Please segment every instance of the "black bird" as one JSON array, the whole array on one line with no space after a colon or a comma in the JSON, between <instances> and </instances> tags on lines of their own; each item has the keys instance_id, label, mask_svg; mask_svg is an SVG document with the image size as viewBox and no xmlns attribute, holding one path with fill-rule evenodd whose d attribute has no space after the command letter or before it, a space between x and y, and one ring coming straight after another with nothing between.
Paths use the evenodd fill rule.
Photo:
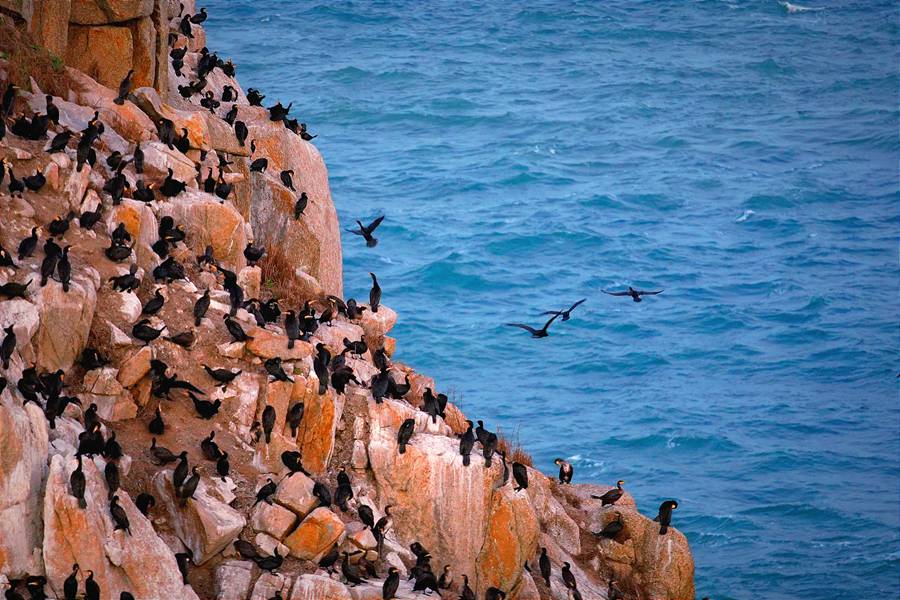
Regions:
<instances>
[{"instance_id":1,"label":"black bird","mask_svg":"<svg viewBox=\"0 0 900 600\"><path fill-rule=\"evenodd\" d=\"M636 290L629 286L627 291L615 292L610 292L602 289L603 293L614 296L621 296L619 297L627 296L631 297L634 302L641 302L644 295L656 295L665 290L651 291Z\"/></svg>"},{"instance_id":2,"label":"black bird","mask_svg":"<svg viewBox=\"0 0 900 600\"><path fill-rule=\"evenodd\" d=\"M109 360L94 348L86 347L82 352L79 358L79 363L86 371L100 368L107 365Z\"/></svg>"},{"instance_id":3,"label":"black bird","mask_svg":"<svg viewBox=\"0 0 900 600\"><path fill-rule=\"evenodd\" d=\"M577 590L577 583L574 576L571 571L569 562L563 562L563 566L561 570L562 579L566 587L571 590Z\"/></svg>"},{"instance_id":4,"label":"black bird","mask_svg":"<svg viewBox=\"0 0 900 600\"><path fill-rule=\"evenodd\" d=\"M221 404L221 400L217 399L213 402L199 399L194 393L189 391L188 394L193 402L195 410L199 416L204 419L209 420L217 414Z\"/></svg>"},{"instance_id":5,"label":"black bird","mask_svg":"<svg viewBox=\"0 0 900 600\"><path fill-rule=\"evenodd\" d=\"M132 264L127 274L111 278L112 286L114 290L125 292L133 291L140 286L140 279L135 276L138 268L136 264Z\"/></svg>"},{"instance_id":6,"label":"black bird","mask_svg":"<svg viewBox=\"0 0 900 600\"><path fill-rule=\"evenodd\" d=\"M175 131L174 130L174 122L165 118L161 118L157 124L157 131L161 142L166 144L168 148L174 150Z\"/></svg>"},{"instance_id":7,"label":"black bird","mask_svg":"<svg viewBox=\"0 0 900 600\"><path fill-rule=\"evenodd\" d=\"M144 160L144 153L140 146L140 142L138 142L133 153L132 163L134 167L137 174L143 174Z\"/></svg>"},{"instance_id":8,"label":"black bird","mask_svg":"<svg viewBox=\"0 0 900 600\"><path fill-rule=\"evenodd\" d=\"M158 330L149 326L149 319L142 319L132 327L132 334L135 338L144 342L147 344L159 337L164 328Z\"/></svg>"},{"instance_id":9,"label":"black bird","mask_svg":"<svg viewBox=\"0 0 900 600\"><path fill-rule=\"evenodd\" d=\"M526 489L528 486L528 478L526 466L518 462L513 462L512 468L513 478L519 486L514 488L514 491L518 491L522 489Z\"/></svg>"},{"instance_id":10,"label":"black bird","mask_svg":"<svg viewBox=\"0 0 900 600\"><path fill-rule=\"evenodd\" d=\"M194 331L188 330L172 336L164 336L164 339L189 350L196 338Z\"/></svg>"},{"instance_id":11,"label":"black bird","mask_svg":"<svg viewBox=\"0 0 900 600\"><path fill-rule=\"evenodd\" d=\"M262 157L256 159L252 161L249 168L250 172L263 172L267 169L268 161L266 157Z\"/></svg>"},{"instance_id":12,"label":"black bird","mask_svg":"<svg viewBox=\"0 0 900 600\"><path fill-rule=\"evenodd\" d=\"M173 141L173 145L177 149L184 154L187 154L191 147L190 143L188 130L186 128L182 128L182 132L181 135L176 135Z\"/></svg>"},{"instance_id":13,"label":"black bird","mask_svg":"<svg viewBox=\"0 0 900 600\"><path fill-rule=\"evenodd\" d=\"M210 305L210 293L208 288L201 297L196 302L193 307L194 322L196 326L200 326L202 319L205 315Z\"/></svg>"},{"instance_id":14,"label":"black bird","mask_svg":"<svg viewBox=\"0 0 900 600\"><path fill-rule=\"evenodd\" d=\"M71 139L72 135L70 131L67 130L54 136L47 151L51 154L64 151Z\"/></svg>"},{"instance_id":15,"label":"black bird","mask_svg":"<svg viewBox=\"0 0 900 600\"><path fill-rule=\"evenodd\" d=\"M296 191L293 182L292 177L294 172L291 168L291 170L285 170L281 171L280 176L280 180L285 186L293 191Z\"/></svg>"},{"instance_id":16,"label":"black bird","mask_svg":"<svg viewBox=\"0 0 900 600\"><path fill-rule=\"evenodd\" d=\"M411 418L407 418L401 425L398 431L398 437L399 453L403 455L406 451L406 446L408 443L414 432L415 426L415 420Z\"/></svg>"},{"instance_id":17,"label":"black bird","mask_svg":"<svg viewBox=\"0 0 900 600\"><path fill-rule=\"evenodd\" d=\"M234 129L235 135L241 147L244 147L249 133L248 129L245 123L239 119L234 122ZM232 108L232 111L235 116L237 115L236 103ZM229 113L230 116L233 113Z\"/></svg>"},{"instance_id":18,"label":"black bird","mask_svg":"<svg viewBox=\"0 0 900 600\"><path fill-rule=\"evenodd\" d=\"M215 435L215 431L211 431L210 435L203 439L200 444L201 452L207 460L216 461L221 456L221 452L218 447L218 446L214 440Z\"/></svg>"},{"instance_id":19,"label":"black bird","mask_svg":"<svg viewBox=\"0 0 900 600\"><path fill-rule=\"evenodd\" d=\"M559 468L559 481L564 484L568 484L571 483L574 472L572 465L561 458L558 458L553 461Z\"/></svg>"},{"instance_id":20,"label":"black bird","mask_svg":"<svg viewBox=\"0 0 900 600\"><path fill-rule=\"evenodd\" d=\"M382 589L382 600L391 600L395 598L399 586L400 578L398 569L395 567L389 567L388 575L383 584Z\"/></svg>"},{"instance_id":21,"label":"black bird","mask_svg":"<svg viewBox=\"0 0 900 600\"><path fill-rule=\"evenodd\" d=\"M476 440L473 430L473 424L471 420L467 421L468 426L466 432L461 436L460 445L460 453L463 457L463 466L470 466L470 455Z\"/></svg>"},{"instance_id":22,"label":"black bird","mask_svg":"<svg viewBox=\"0 0 900 600\"><path fill-rule=\"evenodd\" d=\"M224 483L229 473L230 469L230 465L227 452L222 452L221 456L220 456L216 462L216 470Z\"/></svg>"},{"instance_id":23,"label":"black bird","mask_svg":"<svg viewBox=\"0 0 900 600\"><path fill-rule=\"evenodd\" d=\"M184 15L179 24L179 30L182 34L188 38L192 39L194 38L191 25L190 19L190 15Z\"/></svg>"},{"instance_id":24,"label":"black bird","mask_svg":"<svg viewBox=\"0 0 900 600\"><path fill-rule=\"evenodd\" d=\"M476 600L475 592L470 588L469 583L468 576L463 573L463 585L459 599L460 600Z\"/></svg>"},{"instance_id":25,"label":"black bird","mask_svg":"<svg viewBox=\"0 0 900 600\"><path fill-rule=\"evenodd\" d=\"M254 265L265 255L265 248L260 246L261 247L254 246L253 242L249 242L243 252L244 256L247 260L250 266Z\"/></svg>"},{"instance_id":26,"label":"black bird","mask_svg":"<svg viewBox=\"0 0 900 600\"><path fill-rule=\"evenodd\" d=\"M175 556L177 566L182 577L183 584L188 586L189 582L188 578L189 570L189 563L193 556L192 552L189 548L186 552L176 553Z\"/></svg>"},{"instance_id":27,"label":"black bird","mask_svg":"<svg viewBox=\"0 0 900 600\"><path fill-rule=\"evenodd\" d=\"M299 220L302 215L307 207L309 201L306 192L302 192L298 198L295 203L294 208L294 219Z\"/></svg>"},{"instance_id":28,"label":"black bird","mask_svg":"<svg viewBox=\"0 0 900 600\"><path fill-rule=\"evenodd\" d=\"M533 338L543 338L549 336L548 329L552 322L560 315L554 314L544 325L540 330L535 329L527 325L518 323L508 323L505 325L509 326L518 327L530 332Z\"/></svg>"},{"instance_id":29,"label":"black bird","mask_svg":"<svg viewBox=\"0 0 900 600\"><path fill-rule=\"evenodd\" d=\"M155 315L161 310L165 303L165 299L161 293L160 288L157 288L154 292L154 296L142 307L142 314L149 315Z\"/></svg>"},{"instance_id":30,"label":"black bird","mask_svg":"<svg viewBox=\"0 0 900 600\"><path fill-rule=\"evenodd\" d=\"M116 244L123 245L131 241L132 239L131 235L128 231L123 222L120 222L114 230L111 235L112 241Z\"/></svg>"},{"instance_id":31,"label":"black bird","mask_svg":"<svg viewBox=\"0 0 900 600\"><path fill-rule=\"evenodd\" d=\"M8 186L9 193L13 196L17 194L21 195L24 191L25 187L23 181L16 179L11 165L8 169L10 180Z\"/></svg>"},{"instance_id":32,"label":"black bird","mask_svg":"<svg viewBox=\"0 0 900 600\"><path fill-rule=\"evenodd\" d=\"M237 104L235 102L223 118L225 122L234 127L236 137L243 148L247 133L246 125L241 122L243 128L242 133L238 133L237 125L238 121L236 121L238 114ZM223 101L229 101L224 99L224 94L223 97Z\"/></svg>"},{"instance_id":33,"label":"black bird","mask_svg":"<svg viewBox=\"0 0 900 600\"><path fill-rule=\"evenodd\" d=\"M102 217L102 204L98 204L94 211L85 210L79 217L79 224L81 228L90 230L99 222Z\"/></svg>"},{"instance_id":34,"label":"black bird","mask_svg":"<svg viewBox=\"0 0 900 600\"><path fill-rule=\"evenodd\" d=\"M179 463L173 471L173 484L176 491L180 488L187 477L188 473L188 460L186 451L182 451L179 456Z\"/></svg>"},{"instance_id":35,"label":"black bird","mask_svg":"<svg viewBox=\"0 0 900 600\"><path fill-rule=\"evenodd\" d=\"M32 255L37 245L38 239L37 228L33 227L31 231L31 235L20 241L18 248L18 258L20 261Z\"/></svg>"},{"instance_id":36,"label":"black bird","mask_svg":"<svg viewBox=\"0 0 900 600\"><path fill-rule=\"evenodd\" d=\"M361 584L365 581L357 568L350 564L349 559L349 553L345 551L342 553L343 557L341 571L348 584L352 587Z\"/></svg>"},{"instance_id":37,"label":"black bird","mask_svg":"<svg viewBox=\"0 0 900 600\"><path fill-rule=\"evenodd\" d=\"M312 494L318 499L321 506L329 507L332 502L332 497L328 488L323 484L317 481L314 484Z\"/></svg>"},{"instance_id":38,"label":"black bird","mask_svg":"<svg viewBox=\"0 0 900 600\"><path fill-rule=\"evenodd\" d=\"M591 498L601 500L601 506L613 505L623 496L624 492L622 485L626 482L623 480L617 480L616 487L599 496L591 494Z\"/></svg>"},{"instance_id":39,"label":"black bird","mask_svg":"<svg viewBox=\"0 0 900 600\"><path fill-rule=\"evenodd\" d=\"M113 100L114 104L123 105L125 100L131 89L132 83L132 77L134 73L134 69L130 69L119 85L118 93L117 97Z\"/></svg>"},{"instance_id":40,"label":"black bird","mask_svg":"<svg viewBox=\"0 0 900 600\"><path fill-rule=\"evenodd\" d=\"M225 85L222 92L221 99L222 102L231 102L236 100L237 96L236 91L234 87L229 85Z\"/></svg>"},{"instance_id":41,"label":"black bird","mask_svg":"<svg viewBox=\"0 0 900 600\"><path fill-rule=\"evenodd\" d=\"M118 460L123 456L122 449L116 438L116 433L112 431L109 438L106 440L104 448L102 452L102 457L112 460Z\"/></svg>"},{"instance_id":42,"label":"black bird","mask_svg":"<svg viewBox=\"0 0 900 600\"><path fill-rule=\"evenodd\" d=\"M551 562L547 553L547 549L542 546L539 561L539 567L541 576L544 580L547 587L550 588L551 566Z\"/></svg>"},{"instance_id":43,"label":"black bird","mask_svg":"<svg viewBox=\"0 0 900 600\"><path fill-rule=\"evenodd\" d=\"M56 124L59 124L59 109L53 102L53 95L46 95L45 98L46 105L45 112L49 120L50 121Z\"/></svg>"},{"instance_id":44,"label":"black bird","mask_svg":"<svg viewBox=\"0 0 900 600\"><path fill-rule=\"evenodd\" d=\"M384 215L378 217L367 226L363 225L359 219L355 222L359 225L358 229L347 229L348 232L365 237L367 247L374 247L377 245L378 241L372 234L385 218Z\"/></svg>"},{"instance_id":45,"label":"black bird","mask_svg":"<svg viewBox=\"0 0 900 600\"><path fill-rule=\"evenodd\" d=\"M114 530L124 530L130 537L131 533L129 520L125 511L118 503L118 496L114 494L110 500L109 506L110 514L115 524Z\"/></svg>"},{"instance_id":46,"label":"black bird","mask_svg":"<svg viewBox=\"0 0 900 600\"><path fill-rule=\"evenodd\" d=\"M659 535L665 535L668 531L668 527L671 525L672 511L678 508L678 503L674 500L665 500L660 506L658 516L653 520L660 523L660 528Z\"/></svg>"},{"instance_id":47,"label":"black bird","mask_svg":"<svg viewBox=\"0 0 900 600\"><path fill-rule=\"evenodd\" d=\"M108 499L112 500L119 488L120 482L118 467L114 461L107 461L104 470L104 474L108 489Z\"/></svg>"},{"instance_id":48,"label":"black bird","mask_svg":"<svg viewBox=\"0 0 900 600\"><path fill-rule=\"evenodd\" d=\"M260 94L258 90L254 88L248 88L246 95L248 100L248 103L252 106L261 106L262 101L265 99L265 96Z\"/></svg>"},{"instance_id":49,"label":"black bird","mask_svg":"<svg viewBox=\"0 0 900 600\"><path fill-rule=\"evenodd\" d=\"M84 497L86 485L86 480L82 468L82 459L80 454L77 458L78 463L76 468L72 473L69 478L71 494L77 499L80 508L85 509L87 505Z\"/></svg>"},{"instance_id":50,"label":"black bird","mask_svg":"<svg viewBox=\"0 0 900 600\"><path fill-rule=\"evenodd\" d=\"M257 492L254 506L261 501L265 501L266 503L271 504L271 498L275 493L277 489L277 486L271 478L267 478L267 483L260 488Z\"/></svg>"},{"instance_id":51,"label":"black bird","mask_svg":"<svg viewBox=\"0 0 900 600\"><path fill-rule=\"evenodd\" d=\"M382 295L382 291L379 285L375 274L370 272L370 275L372 279L372 287L369 294L370 306L373 313L377 313L380 303Z\"/></svg>"},{"instance_id":52,"label":"black bird","mask_svg":"<svg viewBox=\"0 0 900 600\"><path fill-rule=\"evenodd\" d=\"M242 372L241 370L233 371L223 368L218 368L214 369L203 363L203 367L210 377L220 383L223 389L227 388L228 383L232 381Z\"/></svg>"},{"instance_id":53,"label":"black bird","mask_svg":"<svg viewBox=\"0 0 900 600\"><path fill-rule=\"evenodd\" d=\"M594 536L610 539L614 539L624 528L624 524L621 513L617 513L615 520L610 522L605 525L600 532L594 532Z\"/></svg>"},{"instance_id":54,"label":"black bird","mask_svg":"<svg viewBox=\"0 0 900 600\"><path fill-rule=\"evenodd\" d=\"M254 338L247 335L239 323L226 314L224 318L226 326L234 341L241 342L251 340Z\"/></svg>"},{"instance_id":55,"label":"black bird","mask_svg":"<svg viewBox=\"0 0 900 600\"><path fill-rule=\"evenodd\" d=\"M9 325L4 330L6 334L0 346L0 359L5 370L9 368L9 362L13 352L15 350L17 343L17 337L14 331L13 325Z\"/></svg>"},{"instance_id":56,"label":"black bird","mask_svg":"<svg viewBox=\"0 0 900 600\"><path fill-rule=\"evenodd\" d=\"M565 322L569 320L571 316L571 312L577 307L581 304L587 300L585 299L581 299L572 305L569 309L560 311L547 311L540 313L543 315L553 315L562 316L561 321Z\"/></svg>"},{"instance_id":57,"label":"black bird","mask_svg":"<svg viewBox=\"0 0 900 600\"><path fill-rule=\"evenodd\" d=\"M65 579L63 584L64 600L76 600L78 589L78 583L77 574L79 570L79 566L76 562L72 568L71 574Z\"/></svg>"},{"instance_id":58,"label":"black bird","mask_svg":"<svg viewBox=\"0 0 900 600\"><path fill-rule=\"evenodd\" d=\"M150 510L155 506L156 502L154 495L144 492L140 492L135 499L135 504L139 510L143 515L148 516Z\"/></svg>"},{"instance_id":59,"label":"black bird","mask_svg":"<svg viewBox=\"0 0 900 600\"><path fill-rule=\"evenodd\" d=\"M178 180L173 177L173 171L170 167L167 171L168 173L159 189L162 194L167 197L173 197L178 195L186 189L186 183Z\"/></svg>"},{"instance_id":60,"label":"black bird","mask_svg":"<svg viewBox=\"0 0 900 600\"><path fill-rule=\"evenodd\" d=\"M35 170L33 175L29 175L22 178L22 181L29 190L36 192L42 188L47 181L47 179L44 174L37 170Z\"/></svg>"},{"instance_id":61,"label":"black bird","mask_svg":"<svg viewBox=\"0 0 900 600\"><path fill-rule=\"evenodd\" d=\"M234 541L234 547L241 556L243 558L249 560L255 560L261 557L253 546L253 545L243 540L238 539Z\"/></svg>"},{"instance_id":62,"label":"black bird","mask_svg":"<svg viewBox=\"0 0 900 600\"><path fill-rule=\"evenodd\" d=\"M146 203L150 203L156 200L154 189L154 184L146 185L143 180L136 180L135 189L131 194L133 199Z\"/></svg>"},{"instance_id":63,"label":"black bird","mask_svg":"<svg viewBox=\"0 0 900 600\"><path fill-rule=\"evenodd\" d=\"M155 416L148 424L148 428L149 432L155 435L163 435L165 430L165 425L161 415L160 409L157 407L155 412Z\"/></svg>"},{"instance_id":64,"label":"black bird","mask_svg":"<svg viewBox=\"0 0 900 600\"><path fill-rule=\"evenodd\" d=\"M287 348L290 349L294 348L295 342L300 336L300 322L296 314L293 310L289 310L286 314L284 324L285 332L288 339Z\"/></svg>"},{"instance_id":65,"label":"black bird","mask_svg":"<svg viewBox=\"0 0 900 600\"><path fill-rule=\"evenodd\" d=\"M174 462L181 457L173 454L168 448L157 445L155 436L151 440L151 445L149 450L158 464L163 465ZM187 453L182 451L181 456L186 460ZM188 469L185 464L184 470Z\"/></svg>"},{"instance_id":66,"label":"black bird","mask_svg":"<svg viewBox=\"0 0 900 600\"><path fill-rule=\"evenodd\" d=\"M496 434L492 432L489 432L482 446L483 454L485 461L485 467L491 467L493 454L496 450L498 442L498 438Z\"/></svg>"},{"instance_id":67,"label":"black bird","mask_svg":"<svg viewBox=\"0 0 900 600\"><path fill-rule=\"evenodd\" d=\"M262 413L261 420L266 444L271 443L271 435L276 419L276 411L274 407L267 404Z\"/></svg>"},{"instance_id":68,"label":"black bird","mask_svg":"<svg viewBox=\"0 0 900 600\"><path fill-rule=\"evenodd\" d=\"M18 269L13 260L12 256L0 245L0 267L10 267L14 269Z\"/></svg>"},{"instance_id":69,"label":"black bird","mask_svg":"<svg viewBox=\"0 0 900 600\"><path fill-rule=\"evenodd\" d=\"M113 262L122 262L131 256L132 252L131 247L118 244L112 241L110 246L104 250L105 255Z\"/></svg>"},{"instance_id":70,"label":"black bird","mask_svg":"<svg viewBox=\"0 0 900 600\"><path fill-rule=\"evenodd\" d=\"M283 557L281 557L276 546L274 550L274 555L269 557L258 558L255 562L260 569L272 572L280 568L283 562Z\"/></svg>"},{"instance_id":71,"label":"black bird","mask_svg":"<svg viewBox=\"0 0 900 600\"><path fill-rule=\"evenodd\" d=\"M289 382L293 381L284 370L282 366L282 359L279 357L275 357L268 359L264 362L264 367L269 375L277 381Z\"/></svg>"},{"instance_id":72,"label":"black bird","mask_svg":"<svg viewBox=\"0 0 900 600\"><path fill-rule=\"evenodd\" d=\"M100 586L94 580L94 574L92 570L87 570L88 576L85 581L85 591L84 600L100 600L101 594Z\"/></svg>"},{"instance_id":73,"label":"black bird","mask_svg":"<svg viewBox=\"0 0 900 600\"><path fill-rule=\"evenodd\" d=\"M48 252L43 260L40 268L41 278L40 284L43 288L56 269L59 260L60 254L55 250L51 252Z\"/></svg>"},{"instance_id":74,"label":"black bird","mask_svg":"<svg viewBox=\"0 0 900 600\"><path fill-rule=\"evenodd\" d=\"M270 116L270 121L283 121L288 114L292 106L292 102L286 107L282 106L280 101L273 106L268 109Z\"/></svg>"},{"instance_id":75,"label":"black bird","mask_svg":"<svg viewBox=\"0 0 900 600\"><path fill-rule=\"evenodd\" d=\"M178 490L179 501L181 506L185 506L187 504L187 500L192 498L196 490L200 480L200 477L197 466L192 467L191 476L185 480L182 486Z\"/></svg>"}]
</instances>

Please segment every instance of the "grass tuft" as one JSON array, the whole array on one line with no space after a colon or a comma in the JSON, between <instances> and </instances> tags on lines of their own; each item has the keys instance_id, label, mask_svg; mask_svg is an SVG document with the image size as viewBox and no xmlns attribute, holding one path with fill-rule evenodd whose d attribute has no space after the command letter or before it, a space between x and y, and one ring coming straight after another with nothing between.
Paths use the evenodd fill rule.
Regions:
<instances>
[{"instance_id":1,"label":"grass tuft","mask_svg":"<svg viewBox=\"0 0 900 600\"><path fill-rule=\"evenodd\" d=\"M28 32L16 26L11 18L0 18L0 55L7 63L6 70L11 81L20 89L31 90L30 78L34 79L44 92L65 98L69 87L68 78L65 73L65 64L62 58L52 53L35 42Z\"/></svg>"}]
</instances>

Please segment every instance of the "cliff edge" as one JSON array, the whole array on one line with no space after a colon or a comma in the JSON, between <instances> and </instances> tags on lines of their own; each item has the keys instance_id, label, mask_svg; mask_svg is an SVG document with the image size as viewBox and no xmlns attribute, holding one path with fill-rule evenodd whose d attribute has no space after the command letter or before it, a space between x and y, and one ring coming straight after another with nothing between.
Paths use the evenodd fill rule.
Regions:
<instances>
[{"instance_id":1,"label":"cliff edge","mask_svg":"<svg viewBox=\"0 0 900 600\"><path fill-rule=\"evenodd\" d=\"M0 0L0 89L9 108L0 131L0 467L0 589L64 598L67 582L81 593L98 584L101 598L178 599L382 599L384 580L399 577L396 598L415 598L444 575L443 596L532 600L580 598L693 599L693 561L685 536L640 514L627 491L611 505L597 499L613 487L563 483L530 467L527 456L507 456L505 444L480 431L468 465L459 451L468 418L440 393L435 381L392 359L397 341L388 336L398 316L388 307L343 299L340 234L324 161L303 125L273 102L239 86L232 64L206 48L201 14L190 0ZM550 577L542 576L542 548L550 562Z\"/></svg>"}]
</instances>

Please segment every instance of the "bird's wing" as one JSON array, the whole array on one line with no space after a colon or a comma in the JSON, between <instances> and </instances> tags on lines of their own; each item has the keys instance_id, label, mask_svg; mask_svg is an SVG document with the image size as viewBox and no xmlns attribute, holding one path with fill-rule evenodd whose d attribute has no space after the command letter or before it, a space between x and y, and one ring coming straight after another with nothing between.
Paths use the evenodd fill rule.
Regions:
<instances>
[{"instance_id":1,"label":"bird's wing","mask_svg":"<svg viewBox=\"0 0 900 600\"><path fill-rule=\"evenodd\" d=\"M518 327L530 332L530 333L534 334L538 332L539 331L527 325L518 323L506 323L507 327L508 326Z\"/></svg>"},{"instance_id":2,"label":"bird's wing","mask_svg":"<svg viewBox=\"0 0 900 600\"><path fill-rule=\"evenodd\" d=\"M643 295L655 295L660 294L660 293L665 290L660 290L656 291L638 291L638 295L642 296Z\"/></svg>"},{"instance_id":3,"label":"bird's wing","mask_svg":"<svg viewBox=\"0 0 900 600\"><path fill-rule=\"evenodd\" d=\"M365 229L371 234L381 223L385 219L384 215L377 218L370 223Z\"/></svg>"},{"instance_id":4,"label":"bird's wing","mask_svg":"<svg viewBox=\"0 0 900 600\"><path fill-rule=\"evenodd\" d=\"M558 314L553 315L545 324L542 329L542 330L546 332L549 327L554 320L559 317L561 313L556 313Z\"/></svg>"},{"instance_id":5,"label":"bird's wing","mask_svg":"<svg viewBox=\"0 0 900 600\"><path fill-rule=\"evenodd\" d=\"M627 296L630 294L626 291L620 292L611 292L604 290L600 290L604 293L613 296Z\"/></svg>"},{"instance_id":6,"label":"bird's wing","mask_svg":"<svg viewBox=\"0 0 900 600\"><path fill-rule=\"evenodd\" d=\"M574 303L568 310L568 312L570 312L580 305L586 301L586 297Z\"/></svg>"},{"instance_id":7,"label":"bird's wing","mask_svg":"<svg viewBox=\"0 0 900 600\"><path fill-rule=\"evenodd\" d=\"M538 314L543 315L558 315L562 314L563 311L545 311L541 313Z\"/></svg>"},{"instance_id":8,"label":"bird's wing","mask_svg":"<svg viewBox=\"0 0 900 600\"><path fill-rule=\"evenodd\" d=\"M346 229L346 231L361 236L365 234L361 231L353 229Z\"/></svg>"}]
</instances>

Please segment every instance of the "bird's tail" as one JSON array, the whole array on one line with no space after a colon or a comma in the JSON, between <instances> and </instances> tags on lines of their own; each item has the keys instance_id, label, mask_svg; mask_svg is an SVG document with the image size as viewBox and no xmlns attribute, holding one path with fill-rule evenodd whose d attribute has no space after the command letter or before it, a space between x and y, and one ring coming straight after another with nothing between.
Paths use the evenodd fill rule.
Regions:
<instances>
[{"instance_id":1,"label":"bird's tail","mask_svg":"<svg viewBox=\"0 0 900 600\"><path fill-rule=\"evenodd\" d=\"M492 456L486 456L485 459L485 467L491 467L492 465Z\"/></svg>"},{"instance_id":2,"label":"bird's tail","mask_svg":"<svg viewBox=\"0 0 900 600\"><path fill-rule=\"evenodd\" d=\"M289 339L288 342L287 348L289 349L293 349L294 348L295 340L293 339Z\"/></svg>"},{"instance_id":3,"label":"bird's tail","mask_svg":"<svg viewBox=\"0 0 900 600\"><path fill-rule=\"evenodd\" d=\"M405 443L399 445L399 453L401 454L405 454L406 450L406 445Z\"/></svg>"},{"instance_id":4,"label":"bird's tail","mask_svg":"<svg viewBox=\"0 0 900 600\"><path fill-rule=\"evenodd\" d=\"M195 320L195 327L199 327L201 324L202 317L196 317Z\"/></svg>"},{"instance_id":5,"label":"bird's tail","mask_svg":"<svg viewBox=\"0 0 900 600\"><path fill-rule=\"evenodd\" d=\"M470 464L470 455L466 454L464 455L463 456L463 465L465 466L469 466Z\"/></svg>"},{"instance_id":6,"label":"bird's tail","mask_svg":"<svg viewBox=\"0 0 900 600\"><path fill-rule=\"evenodd\" d=\"M660 528L659 534L662 535L663 535L667 534L668 528L668 526L666 525L661 525Z\"/></svg>"},{"instance_id":7,"label":"bird's tail","mask_svg":"<svg viewBox=\"0 0 900 600\"><path fill-rule=\"evenodd\" d=\"M271 432L267 431L266 430L265 435L266 444L270 444L270 440Z\"/></svg>"},{"instance_id":8,"label":"bird's tail","mask_svg":"<svg viewBox=\"0 0 900 600\"><path fill-rule=\"evenodd\" d=\"M84 497L80 497L78 500L79 506L82 509L86 509L87 506L86 501Z\"/></svg>"}]
</instances>

